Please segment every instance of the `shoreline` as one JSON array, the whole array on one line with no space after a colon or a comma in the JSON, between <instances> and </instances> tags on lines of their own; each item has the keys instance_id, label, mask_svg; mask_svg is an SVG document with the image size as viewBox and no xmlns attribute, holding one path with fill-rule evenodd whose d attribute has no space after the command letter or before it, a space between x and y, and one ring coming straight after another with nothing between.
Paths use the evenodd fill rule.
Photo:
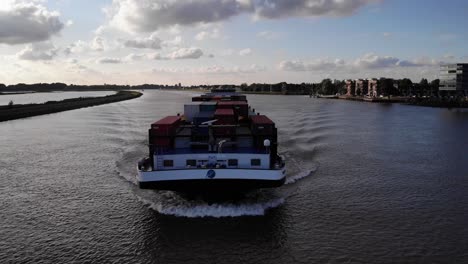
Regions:
<instances>
[{"instance_id":1,"label":"shoreline","mask_svg":"<svg viewBox=\"0 0 468 264\"><path fill-rule=\"evenodd\" d=\"M83 98L83 97L67 99L60 101L51 101L40 104L27 104L7 106L0 106L0 122L36 116L55 113L100 105L123 101L137 98L143 95L142 93L133 91L119 91L115 94L102 97L95 97Z\"/></svg>"},{"instance_id":2,"label":"shoreline","mask_svg":"<svg viewBox=\"0 0 468 264\"><path fill-rule=\"evenodd\" d=\"M408 105L424 107L441 108L448 108L446 109L455 108L468 108L468 101L466 100L449 99L439 98L420 98L400 97L396 97L387 98L389 97L377 98L360 97L352 96L345 96L319 96L316 98L330 99L334 99L354 101L362 102L375 103L398 103Z\"/></svg>"}]
</instances>

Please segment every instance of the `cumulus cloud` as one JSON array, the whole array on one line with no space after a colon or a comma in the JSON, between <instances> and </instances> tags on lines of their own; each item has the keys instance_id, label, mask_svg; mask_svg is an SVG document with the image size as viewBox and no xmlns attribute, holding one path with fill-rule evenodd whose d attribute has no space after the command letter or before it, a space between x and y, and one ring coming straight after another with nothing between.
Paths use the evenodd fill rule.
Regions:
<instances>
[{"instance_id":1,"label":"cumulus cloud","mask_svg":"<svg viewBox=\"0 0 468 264\"><path fill-rule=\"evenodd\" d=\"M400 61L398 58L389 56L379 56L375 54L371 53L367 53L369 54L366 54L362 57L357 59L354 63L357 66L365 68L383 68L398 65L396 64Z\"/></svg>"},{"instance_id":2,"label":"cumulus cloud","mask_svg":"<svg viewBox=\"0 0 468 264\"><path fill-rule=\"evenodd\" d=\"M127 40L124 42L124 46L126 47L142 49L153 49L158 50L156 49L161 49L162 40L158 38L154 33L150 37L146 38L139 38L132 40Z\"/></svg>"},{"instance_id":3,"label":"cumulus cloud","mask_svg":"<svg viewBox=\"0 0 468 264\"><path fill-rule=\"evenodd\" d=\"M100 36L95 36L92 40L88 42L80 40L79 40L74 43L69 44L67 47L65 47L63 51L65 55L70 55L70 54L86 52L93 51L104 51L108 48L108 44L104 38Z\"/></svg>"},{"instance_id":4,"label":"cumulus cloud","mask_svg":"<svg viewBox=\"0 0 468 264\"><path fill-rule=\"evenodd\" d=\"M35 43L27 45L25 48L16 54L17 58L21 60L38 61L47 61L52 60L56 55L57 57L58 49L52 43L48 42L41 42L39 43Z\"/></svg>"},{"instance_id":5,"label":"cumulus cloud","mask_svg":"<svg viewBox=\"0 0 468 264\"><path fill-rule=\"evenodd\" d=\"M243 49L239 51L239 55L242 56L247 56L252 54L252 50L249 48L245 48L247 49Z\"/></svg>"},{"instance_id":6,"label":"cumulus cloud","mask_svg":"<svg viewBox=\"0 0 468 264\"><path fill-rule=\"evenodd\" d=\"M96 36L92 41L90 44L90 48L95 51L104 51L105 49L105 41L102 37L98 36Z\"/></svg>"},{"instance_id":7,"label":"cumulus cloud","mask_svg":"<svg viewBox=\"0 0 468 264\"><path fill-rule=\"evenodd\" d=\"M111 24L128 31L147 32L151 32L161 27L166 27L176 25L189 25L199 23L205 23L221 21L246 11L250 8L248 1L242 0L225 0L221 1L217 0L181 1L165 0L148 0L144 1L136 0L114 0L112 4L106 11L111 18Z\"/></svg>"},{"instance_id":8,"label":"cumulus cloud","mask_svg":"<svg viewBox=\"0 0 468 264\"><path fill-rule=\"evenodd\" d=\"M184 59L196 59L200 58L204 54L202 50L198 48L190 47L192 48L181 48L175 51L174 51L167 56L167 59L175 60Z\"/></svg>"},{"instance_id":9,"label":"cumulus cloud","mask_svg":"<svg viewBox=\"0 0 468 264\"><path fill-rule=\"evenodd\" d=\"M0 43L9 44L11 45L45 41L49 39L54 35L58 34L65 26L63 22L61 22L59 13L50 11L46 8L36 1L29 2L18 0L11 1L7 1L6 3L0 11Z\"/></svg>"},{"instance_id":10,"label":"cumulus cloud","mask_svg":"<svg viewBox=\"0 0 468 264\"><path fill-rule=\"evenodd\" d=\"M132 32L151 32L163 27L168 27L176 25L189 25L222 21L243 14L252 14L258 18L277 19L289 17L337 16L342 16L351 15L359 9L368 4L381 1L379 0L286 0L197 0L185 1L163 0L114 0L111 6L106 9L106 13L110 18L110 24L121 29ZM203 34L198 37L202 38Z\"/></svg>"}]
</instances>

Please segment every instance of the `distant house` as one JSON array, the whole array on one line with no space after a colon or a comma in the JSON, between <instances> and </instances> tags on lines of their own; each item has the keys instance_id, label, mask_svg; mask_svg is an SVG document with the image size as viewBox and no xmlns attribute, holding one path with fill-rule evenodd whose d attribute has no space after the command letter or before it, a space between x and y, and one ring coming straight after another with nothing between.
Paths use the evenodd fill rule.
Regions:
<instances>
[{"instance_id":1,"label":"distant house","mask_svg":"<svg viewBox=\"0 0 468 264\"><path fill-rule=\"evenodd\" d=\"M374 78L368 80L368 91L367 95L370 97L378 97L380 95L379 92L379 80Z\"/></svg>"},{"instance_id":2,"label":"distant house","mask_svg":"<svg viewBox=\"0 0 468 264\"><path fill-rule=\"evenodd\" d=\"M349 96L354 96L355 94L355 86L356 82L353 80L346 80L345 83L346 91L347 91L346 95Z\"/></svg>"},{"instance_id":3,"label":"distant house","mask_svg":"<svg viewBox=\"0 0 468 264\"><path fill-rule=\"evenodd\" d=\"M440 79L439 90L442 91L454 94L460 94L468 96L468 63L459 63L455 64L446 64L440 66Z\"/></svg>"},{"instance_id":4,"label":"distant house","mask_svg":"<svg viewBox=\"0 0 468 264\"><path fill-rule=\"evenodd\" d=\"M367 94L368 92L368 80L361 79L357 79L355 82L355 95L358 96L363 96Z\"/></svg>"}]
</instances>

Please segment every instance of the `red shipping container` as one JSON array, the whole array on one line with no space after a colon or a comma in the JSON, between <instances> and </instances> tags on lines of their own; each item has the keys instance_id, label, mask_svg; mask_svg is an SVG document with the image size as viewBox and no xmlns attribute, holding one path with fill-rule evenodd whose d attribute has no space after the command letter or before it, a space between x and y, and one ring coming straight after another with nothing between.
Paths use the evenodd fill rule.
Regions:
<instances>
[{"instance_id":1,"label":"red shipping container","mask_svg":"<svg viewBox=\"0 0 468 264\"><path fill-rule=\"evenodd\" d=\"M214 118L218 120L216 123L217 124L234 124L236 120L233 109L218 109L215 111Z\"/></svg>"},{"instance_id":2,"label":"red shipping container","mask_svg":"<svg viewBox=\"0 0 468 264\"><path fill-rule=\"evenodd\" d=\"M233 109L238 116L242 116L247 117L248 115L248 103L244 101L221 101L220 103L219 101L217 108L220 109Z\"/></svg>"},{"instance_id":3,"label":"red shipping container","mask_svg":"<svg viewBox=\"0 0 468 264\"><path fill-rule=\"evenodd\" d=\"M170 147L171 145L171 139L167 137L155 137L151 138L151 144L157 147Z\"/></svg>"},{"instance_id":4,"label":"red shipping container","mask_svg":"<svg viewBox=\"0 0 468 264\"><path fill-rule=\"evenodd\" d=\"M179 116L168 116L156 122L151 125L153 135L162 136L168 136L176 134L176 130L179 126L181 121L181 117Z\"/></svg>"},{"instance_id":5,"label":"red shipping container","mask_svg":"<svg viewBox=\"0 0 468 264\"><path fill-rule=\"evenodd\" d=\"M252 132L256 135L271 135L273 132L274 125L275 125L273 121L266 116L264 115L254 115L256 116L251 116L251 126Z\"/></svg>"}]
</instances>

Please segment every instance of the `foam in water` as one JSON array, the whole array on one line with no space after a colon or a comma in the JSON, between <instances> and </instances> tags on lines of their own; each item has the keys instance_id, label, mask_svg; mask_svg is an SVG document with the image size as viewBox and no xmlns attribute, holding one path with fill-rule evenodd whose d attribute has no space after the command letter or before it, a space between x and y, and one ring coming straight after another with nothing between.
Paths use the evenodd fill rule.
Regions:
<instances>
[{"instance_id":1,"label":"foam in water","mask_svg":"<svg viewBox=\"0 0 468 264\"><path fill-rule=\"evenodd\" d=\"M308 170L302 171L292 176L287 177L285 183L286 185L295 183L296 182L311 175L316 170L310 169L312 170Z\"/></svg>"},{"instance_id":2,"label":"foam in water","mask_svg":"<svg viewBox=\"0 0 468 264\"><path fill-rule=\"evenodd\" d=\"M278 207L284 203L284 198L279 198L268 201L250 204L210 204L204 203L194 204L190 203L177 205L168 206L161 202L157 203L138 197L138 199L150 208L162 214L175 216L192 218L211 217L217 218L228 217L253 216L264 216L267 210Z\"/></svg>"},{"instance_id":3,"label":"foam in water","mask_svg":"<svg viewBox=\"0 0 468 264\"><path fill-rule=\"evenodd\" d=\"M136 172L134 164L137 157L145 154L138 148L134 147L128 149L123 153L120 161L116 162L119 174L128 181L134 184L134 193L139 201L145 205L161 214L182 217L195 218L212 217L216 218L250 216L262 216L266 214L268 210L279 207L284 203L287 196L287 191L280 188L275 192L270 190L258 191L247 194L244 198L234 201L219 202L211 204L201 199L195 200L190 200L183 197L174 192L166 191L142 190L137 187L137 183L135 177ZM301 161L289 156L292 165L297 173L287 177L285 184L292 184L311 175L316 169L305 169Z\"/></svg>"}]
</instances>

